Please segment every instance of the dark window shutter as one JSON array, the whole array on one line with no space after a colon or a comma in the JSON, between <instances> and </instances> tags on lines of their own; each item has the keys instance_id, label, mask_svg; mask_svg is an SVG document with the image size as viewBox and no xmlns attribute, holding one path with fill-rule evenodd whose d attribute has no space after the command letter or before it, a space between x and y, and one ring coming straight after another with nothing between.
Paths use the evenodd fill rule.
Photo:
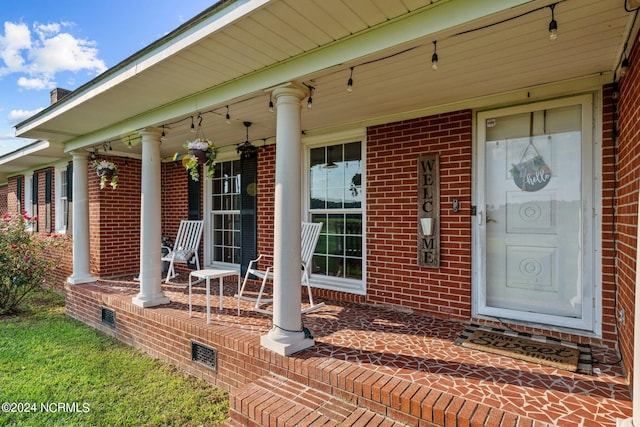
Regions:
<instances>
[{"instance_id":1,"label":"dark window shutter","mask_svg":"<svg viewBox=\"0 0 640 427\"><path fill-rule=\"evenodd\" d=\"M201 191L201 181L196 181L192 180L189 175L188 180L188 220L200 220Z\"/></svg>"},{"instance_id":2,"label":"dark window shutter","mask_svg":"<svg viewBox=\"0 0 640 427\"><path fill-rule=\"evenodd\" d=\"M53 212L52 203L52 170L46 170L45 173L45 228L47 232L51 232L53 228L52 219L52 210Z\"/></svg>"},{"instance_id":3,"label":"dark window shutter","mask_svg":"<svg viewBox=\"0 0 640 427\"><path fill-rule=\"evenodd\" d=\"M244 276L249 262L257 257L257 155L254 154L248 157L242 156L240 161L241 173L241 208L241 275Z\"/></svg>"},{"instance_id":4,"label":"dark window shutter","mask_svg":"<svg viewBox=\"0 0 640 427\"><path fill-rule=\"evenodd\" d=\"M69 162L67 166L66 174L67 194L67 200L68 202L72 202L73 198L72 199L73 191L73 163Z\"/></svg>"},{"instance_id":5,"label":"dark window shutter","mask_svg":"<svg viewBox=\"0 0 640 427\"><path fill-rule=\"evenodd\" d=\"M38 202L38 174L34 173L33 175L32 182L32 204L37 206Z\"/></svg>"},{"instance_id":6,"label":"dark window shutter","mask_svg":"<svg viewBox=\"0 0 640 427\"><path fill-rule=\"evenodd\" d=\"M51 170L47 170L45 173L45 201L46 205L51 203L52 193L52 175Z\"/></svg>"},{"instance_id":7,"label":"dark window shutter","mask_svg":"<svg viewBox=\"0 0 640 427\"><path fill-rule=\"evenodd\" d=\"M18 176L16 182L17 187L16 190L16 195L18 207L18 212L22 212L23 208L22 200L23 198L23 176Z\"/></svg>"}]
</instances>

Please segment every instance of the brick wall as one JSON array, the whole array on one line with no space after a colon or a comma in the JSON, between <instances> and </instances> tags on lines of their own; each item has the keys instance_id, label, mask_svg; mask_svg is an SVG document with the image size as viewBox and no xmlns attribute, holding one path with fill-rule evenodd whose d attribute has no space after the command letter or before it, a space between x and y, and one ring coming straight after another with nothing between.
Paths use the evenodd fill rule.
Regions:
<instances>
[{"instance_id":1,"label":"brick wall","mask_svg":"<svg viewBox=\"0 0 640 427\"><path fill-rule=\"evenodd\" d=\"M635 322L634 316L637 261L636 257L638 225L638 212L640 177L640 119L640 102L640 68L637 64L640 59L640 43L636 42L629 56L631 66L627 75L621 79L620 86L621 95L618 112L619 120L619 137L616 148L617 160L616 168L617 183L615 223L617 266L614 277L617 282L617 311L625 310L625 321L617 324L620 336L620 348L630 381L633 377L633 360L634 354L633 341ZM615 298L615 293L610 297Z\"/></svg>"},{"instance_id":2,"label":"brick wall","mask_svg":"<svg viewBox=\"0 0 640 427\"><path fill-rule=\"evenodd\" d=\"M180 161L162 164L162 233L173 240L176 236L181 219L188 219L188 173L182 165Z\"/></svg>"},{"instance_id":3,"label":"brick wall","mask_svg":"<svg viewBox=\"0 0 640 427\"><path fill-rule=\"evenodd\" d=\"M7 188L6 190L7 194L7 212L13 213L17 212L21 213L24 209L24 176L14 176L8 179ZM22 195L22 200L18 200L18 178L20 177L22 179L22 183L20 191Z\"/></svg>"},{"instance_id":4,"label":"brick wall","mask_svg":"<svg viewBox=\"0 0 640 427\"><path fill-rule=\"evenodd\" d=\"M471 224L470 213L471 201L472 111L466 110L381 125L369 128L367 134L367 296L369 302L411 309L420 312L459 319L469 319L471 315ZM440 154L440 269L418 267L417 258L417 194L416 183L417 157L427 153ZM460 202L460 210L453 214L451 208L454 197Z\"/></svg>"},{"instance_id":5,"label":"brick wall","mask_svg":"<svg viewBox=\"0 0 640 427\"><path fill-rule=\"evenodd\" d=\"M274 214L275 198L275 168L276 144L271 144L260 149L258 153L257 180L258 191L257 198L257 246L258 254L264 253L269 254L273 253Z\"/></svg>"},{"instance_id":6,"label":"brick wall","mask_svg":"<svg viewBox=\"0 0 640 427\"><path fill-rule=\"evenodd\" d=\"M141 160L101 156L117 165L119 182L117 189L113 189L108 184L104 189L100 189L99 178L89 162L88 174L89 179L90 258L91 273L97 277L112 277L138 273L140 264L139 254L140 230L141 176ZM162 211L157 213L162 216Z\"/></svg>"}]
</instances>

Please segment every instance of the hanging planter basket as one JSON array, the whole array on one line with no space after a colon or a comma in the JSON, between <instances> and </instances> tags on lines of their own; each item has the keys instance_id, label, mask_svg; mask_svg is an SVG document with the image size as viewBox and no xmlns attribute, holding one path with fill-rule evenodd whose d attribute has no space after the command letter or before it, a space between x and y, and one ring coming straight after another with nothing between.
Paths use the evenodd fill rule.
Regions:
<instances>
[{"instance_id":1,"label":"hanging planter basket","mask_svg":"<svg viewBox=\"0 0 640 427\"><path fill-rule=\"evenodd\" d=\"M551 170L545 162L544 158L540 154L531 139L522 154L519 163L513 165L510 171L515 184L521 191L532 192L539 191L548 185L552 176Z\"/></svg>"},{"instance_id":2,"label":"hanging planter basket","mask_svg":"<svg viewBox=\"0 0 640 427\"><path fill-rule=\"evenodd\" d=\"M96 174L100 177L100 188L104 189L108 183L114 190L117 186L118 182L118 172L117 167L113 163L106 160L97 160L93 162L92 167L96 170Z\"/></svg>"},{"instance_id":3,"label":"hanging planter basket","mask_svg":"<svg viewBox=\"0 0 640 427\"><path fill-rule=\"evenodd\" d=\"M112 169L103 169L99 171L98 174L101 178L105 178L107 180L111 180L113 176L114 172L114 170Z\"/></svg>"},{"instance_id":4,"label":"hanging planter basket","mask_svg":"<svg viewBox=\"0 0 640 427\"><path fill-rule=\"evenodd\" d=\"M198 164L205 164L207 160L207 152L206 150L194 149L189 149L188 152L191 155L195 156L198 160Z\"/></svg>"}]
</instances>

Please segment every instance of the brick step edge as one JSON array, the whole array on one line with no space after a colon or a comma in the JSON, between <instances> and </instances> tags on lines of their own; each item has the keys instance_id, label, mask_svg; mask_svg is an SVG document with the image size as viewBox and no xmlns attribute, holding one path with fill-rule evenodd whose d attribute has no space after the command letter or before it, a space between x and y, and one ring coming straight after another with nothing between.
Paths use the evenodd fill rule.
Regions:
<instances>
[{"instance_id":1,"label":"brick step edge","mask_svg":"<svg viewBox=\"0 0 640 427\"><path fill-rule=\"evenodd\" d=\"M407 427L407 425L390 419L382 415L365 408L360 408L353 404L297 382L274 374L270 374L262 377L238 389L229 395L230 419L225 425L231 427L241 425L249 427L262 427L327 426L354 426Z\"/></svg>"}]
</instances>

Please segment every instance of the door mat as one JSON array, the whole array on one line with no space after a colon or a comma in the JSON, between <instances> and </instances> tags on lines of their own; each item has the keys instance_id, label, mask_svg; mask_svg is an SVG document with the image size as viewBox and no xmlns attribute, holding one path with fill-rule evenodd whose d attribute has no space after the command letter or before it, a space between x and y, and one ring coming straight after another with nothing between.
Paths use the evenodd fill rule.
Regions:
<instances>
[{"instance_id":1,"label":"door mat","mask_svg":"<svg viewBox=\"0 0 640 427\"><path fill-rule=\"evenodd\" d=\"M469 325L456 340L456 344L465 347L549 366L564 370L585 374L592 374L592 362L591 349L589 345L578 344L549 337L495 328L473 325Z\"/></svg>"}]
</instances>

